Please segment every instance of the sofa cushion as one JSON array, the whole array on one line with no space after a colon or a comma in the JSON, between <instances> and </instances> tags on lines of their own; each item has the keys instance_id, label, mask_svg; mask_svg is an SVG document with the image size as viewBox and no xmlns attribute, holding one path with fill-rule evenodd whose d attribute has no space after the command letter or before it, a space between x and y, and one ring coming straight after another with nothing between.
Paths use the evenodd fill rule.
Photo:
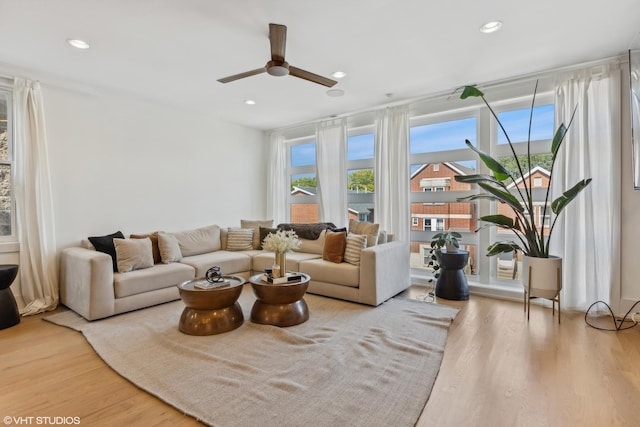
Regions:
<instances>
[{"instance_id":1,"label":"sofa cushion","mask_svg":"<svg viewBox=\"0 0 640 427\"><path fill-rule=\"evenodd\" d=\"M152 246L151 238L139 239L123 239L115 238L114 243L116 254L118 270L119 273L123 273L140 269L149 268L154 265Z\"/></svg>"},{"instance_id":2,"label":"sofa cushion","mask_svg":"<svg viewBox=\"0 0 640 427\"><path fill-rule=\"evenodd\" d=\"M231 251L236 251L253 250L253 236L254 230L251 228L228 228L227 235L227 241L226 250Z\"/></svg>"},{"instance_id":3,"label":"sofa cushion","mask_svg":"<svg viewBox=\"0 0 640 427\"><path fill-rule=\"evenodd\" d=\"M250 271L252 263L251 258L248 254L240 252L222 251L213 252L186 257L182 258L180 262L189 265L195 269L196 277L204 277L207 270L214 266L219 266L223 275L230 275Z\"/></svg>"},{"instance_id":4,"label":"sofa cushion","mask_svg":"<svg viewBox=\"0 0 640 427\"><path fill-rule=\"evenodd\" d=\"M359 285L359 279L360 267L347 263L336 264L322 259L315 259L311 260L304 260L299 263L299 271L310 275L312 281L330 283L357 288Z\"/></svg>"},{"instance_id":5,"label":"sofa cushion","mask_svg":"<svg viewBox=\"0 0 640 427\"><path fill-rule=\"evenodd\" d=\"M249 229L247 228L253 229L253 236L252 243L253 249L261 249L262 241L260 237L260 227L269 228L273 226L273 220L241 220L241 228Z\"/></svg>"},{"instance_id":6,"label":"sofa cushion","mask_svg":"<svg viewBox=\"0 0 640 427\"><path fill-rule=\"evenodd\" d=\"M301 243L300 248L296 251L299 252L310 253L315 254L322 255L326 238L326 234L327 230L323 230L318 238L314 240L306 239L300 239Z\"/></svg>"},{"instance_id":7,"label":"sofa cushion","mask_svg":"<svg viewBox=\"0 0 640 427\"><path fill-rule=\"evenodd\" d=\"M195 278L194 269L190 266L178 263L170 264L157 264L149 268L122 273L114 273L114 290L116 299L178 285L183 282Z\"/></svg>"},{"instance_id":8,"label":"sofa cushion","mask_svg":"<svg viewBox=\"0 0 640 427\"><path fill-rule=\"evenodd\" d=\"M88 238L91 243L97 251L105 253L111 256L113 265L113 271L117 273L117 261L114 243L113 240L115 238L119 238L124 239L124 234L120 231L107 235L103 236L94 236Z\"/></svg>"},{"instance_id":9,"label":"sofa cushion","mask_svg":"<svg viewBox=\"0 0 640 427\"><path fill-rule=\"evenodd\" d=\"M167 264L172 263L179 262L182 257L182 255L177 238L171 234L159 232L158 237L158 242L159 250L161 257L162 263Z\"/></svg>"},{"instance_id":10,"label":"sofa cushion","mask_svg":"<svg viewBox=\"0 0 640 427\"><path fill-rule=\"evenodd\" d=\"M367 222L361 222L351 219L349 221L349 232L354 234L365 235L367 236L367 247L375 246L378 240L379 224L375 224Z\"/></svg>"},{"instance_id":11,"label":"sofa cushion","mask_svg":"<svg viewBox=\"0 0 640 427\"><path fill-rule=\"evenodd\" d=\"M161 263L162 261L158 245L158 231L148 234L131 234L130 237L132 239L139 239L150 238L152 245L152 252L154 264Z\"/></svg>"},{"instance_id":12,"label":"sofa cushion","mask_svg":"<svg viewBox=\"0 0 640 427\"><path fill-rule=\"evenodd\" d=\"M366 243L367 237L364 235L360 235L349 233L346 239L346 245L344 257L344 261L351 264L358 266L360 263L362 249L366 248Z\"/></svg>"},{"instance_id":13,"label":"sofa cushion","mask_svg":"<svg viewBox=\"0 0 640 427\"><path fill-rule=\"evenodd\" d=\"M298 271L300 261L305 260L321 258L322 254L315 254L296 252L288 252L286 255L286 271ZM252 264L252 268L254 272L264 272L265 268L270 267L275 264L275 256L273 252L263 251L263 252L253 257Z\"/></svg>"},{"instance_id":14,"label":"sofa cushion","mask_svg":"<svg viewBox=\"0 0 640 427\"><path fill-rule=\"evenodd\" d=\"M323 259L335 263L340 263L343 261L346 244L346 231L335 232L327 229L326 235L325 242L323 250Z\"/></svg>"},{"instance_id":15,"label":"sofa cushion","mask_svg":"<svg viewBox=\"0 0 640 427\"><path fill-rule=\"evenodd\" d=\"M211 226L180 232L171 233L178 240L182 256L185 257L221 250L220 228L216 225L211 225Z\"/></svg>"}]
</instances>

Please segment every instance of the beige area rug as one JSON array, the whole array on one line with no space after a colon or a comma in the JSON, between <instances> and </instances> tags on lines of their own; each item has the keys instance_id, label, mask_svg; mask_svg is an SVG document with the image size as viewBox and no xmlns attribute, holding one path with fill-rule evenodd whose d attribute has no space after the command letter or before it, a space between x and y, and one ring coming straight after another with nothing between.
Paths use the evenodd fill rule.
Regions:
<instances>
[{"instance_id":1,"label":"beige area rug","mask_svg":"<svg viewBox=\"0 0 640 427\"><path fill-rule=\"evenodd\" d=\"M50 322L80 331L107 364L126 379L181 411L209 425L222 426L333 426L413 426L424 408L439 370L449 327L458 309L404 298L394 298L375 308L309 294L305 296L310 312L310 320L300 325L284 328L254 324L249 321L254 295L247 284L239 300L245 317L245 323L234 331L212 336L189 336L178 331L178 323L184 304L177 301L89 323L71 311L56 314L45 318Z\"/></svg>"}]
</instances>

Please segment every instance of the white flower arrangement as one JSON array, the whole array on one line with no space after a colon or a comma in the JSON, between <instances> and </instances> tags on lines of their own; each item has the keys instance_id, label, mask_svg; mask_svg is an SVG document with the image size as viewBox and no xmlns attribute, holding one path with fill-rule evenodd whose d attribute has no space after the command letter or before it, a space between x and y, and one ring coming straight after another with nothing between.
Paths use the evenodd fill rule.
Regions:
<instances>
[{"instance_id":1,"label":"white flower arrangement","mask_svg":"<svg viewBox=\"0 0 640 427\"><path fill-rule=\"evenodd\" d=\"M277 253L284 253L300 248L301 242L296 233L291 230L279 230L275 233L270 233L264 238L262 247L266 250Z\"/></svg>"}]
</instances>

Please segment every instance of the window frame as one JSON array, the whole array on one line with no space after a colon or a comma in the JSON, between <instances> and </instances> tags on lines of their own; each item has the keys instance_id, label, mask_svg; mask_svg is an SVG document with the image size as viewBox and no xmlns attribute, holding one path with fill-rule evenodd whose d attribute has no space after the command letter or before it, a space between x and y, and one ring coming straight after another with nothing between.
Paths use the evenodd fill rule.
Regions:
<instances>
[{"instance_id":1,"label":"window frame","mask_svg":"<svg viewBox=\"0 0 640 427\"><path fill-rule=\"evenodd\" d=\"M14 114L13 86L0 81L0 92L6 95L7 103L7 159L0 159L0 165L8 166L10 170L10 181L9 185L10 203L10 223L11 231L8 235L0 236L0 243L13 243L17 242L17 234L15 212L16 212L15 193L15 153L14 130L15 121Z\"/></svg>"}]
</instances>

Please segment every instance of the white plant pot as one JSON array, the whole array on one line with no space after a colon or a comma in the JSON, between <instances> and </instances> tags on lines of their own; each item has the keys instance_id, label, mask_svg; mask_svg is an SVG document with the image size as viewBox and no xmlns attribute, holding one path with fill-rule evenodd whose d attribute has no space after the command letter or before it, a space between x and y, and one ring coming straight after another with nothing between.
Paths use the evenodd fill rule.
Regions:
<instances>
[{"instance_id":1,"label":"white plant pot","mask_svg":"<svg viewBox=\"0 0 640 427\"><path fill-rule=\"evenodd\" d=\"M523 258L523 286L528 289L530 280L530 297L538 297L547 299L551 299L555 298L562 288L562 258L555 256L551 256L547 258L530 257L525 255Z\"/></svg>"},{"instance_id":2,"label":"white plant pot","mask_svg":"<svg viewBox=\"0 0 640 427\"><path fill-rule=\"evenodd\" d=\"M447 252L449 253L453 253L458 252L458 249L454 244L450 243L446 243L445 246Z\"/></svg>"}]
</instances>

